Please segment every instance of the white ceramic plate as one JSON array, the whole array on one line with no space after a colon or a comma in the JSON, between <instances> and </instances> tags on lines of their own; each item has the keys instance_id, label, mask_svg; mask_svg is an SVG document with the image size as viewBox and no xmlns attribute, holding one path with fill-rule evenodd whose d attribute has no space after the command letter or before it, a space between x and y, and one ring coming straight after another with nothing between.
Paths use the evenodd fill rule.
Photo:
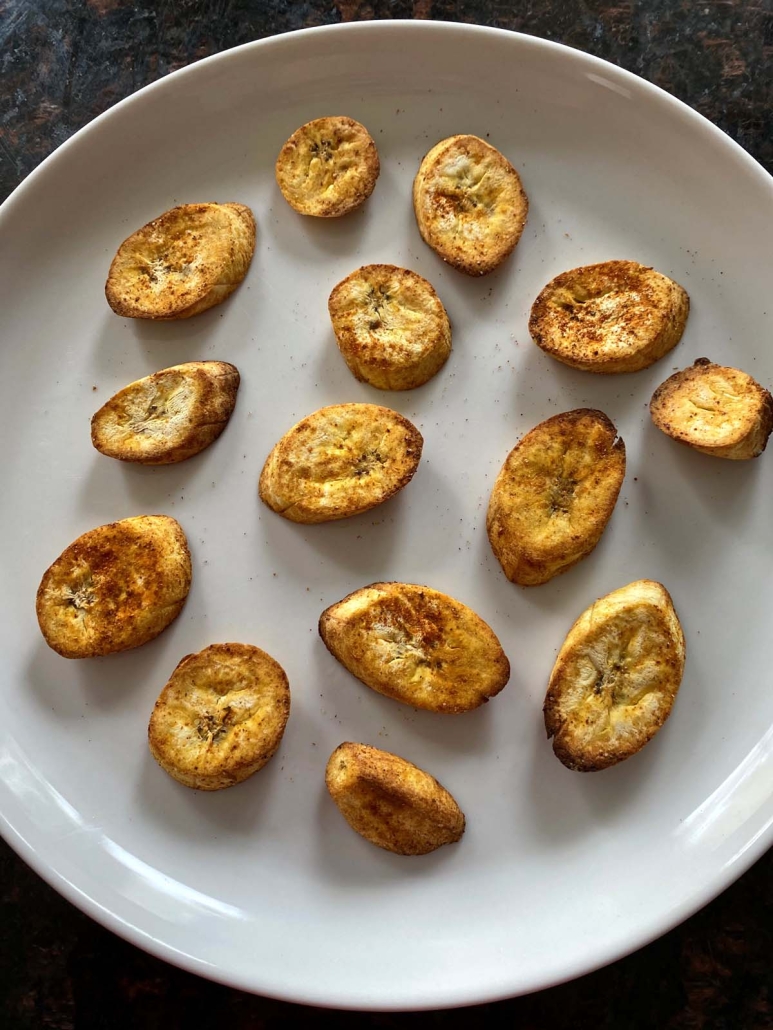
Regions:
<instances>
[{"instance_id":1,"label":"white ceramic plate","mask_svg":"<svg viewBox=\"0 0 773 1030\"><path fill-rule=\"evenodd\" d=\"M738 365L770 384L771 179L744 152L699 116L643 81L581 53L517 34L441 24L379 23L297 33L242 47L179 72L123 102L58 150L9 199L0 218L1 401L5 428L2 471L4 717L0 723L0 803L5 837L27 861L73 903L129 940L183 967L242 988L307 1002L360 1007L451 1006L534 990L583 973L643 944L695 911L750 865L770 843L773 814L773 718L770 549L773 455L738 464L710 459L672 443L650 425L646 404L659 381L700 356ZM540 708L554 655L574 617L595 597L641 576L662 580L672 593L689 641L687 670L673 715L657 739L637 757L603 774L579 775L560 766L545 739ZM351 590L383 577L428 583L468 603L495 627L513 664L512 682L489 706L455 718L415 712L363 688L330 657L315 632L319 612ZM490 487L504 457L524 431L555 412L586 404L607 411L627 441L628 473L617 508L598 550L575 570L543 587L523 591L507 583L489 550L483 521ZM34 595L42 571L80 532L113 519L157 511L179 517L192 543L195 583L182 617L152 645L112 658L69 663L45 647L34 619ZM181 656L223 639L255 642L277 657L290 675L293 709L281 751L264 771L236 789L206 795L177 786L151 760L144 737L155 695ZM388 402L422 427L426 454L411 486L383 507L356 519L309 528L287 523L258 503L255 481L269 448L294 421L324 404L353 400ZM632 257L672 275L689 289L694 306L683 343L657 366L633 376L596 377L567 369L542 354L527 337L527 309L543 283L564 268L614 257ZM106 306L102 287L115 247L129 232L176 203L212 199L245 201L256 212L260 242L246 282L226 304L188 322L150 325L119 319ZM498 273L473 281L444 266L418 237L410 200L412 178L423 153L438 139L461 131L489 137L518 167L532 202L529 223L516 253ZM454 355L433 382L416 392L386 396L354 381L338 355L325 309L330 287L361 263L406 264L434 282L454 322ZM237 412L222 438L199 457L168 469L129 467L96 454L89 442L89 417L118 387L169 364L196 358L226 358L242 370ZM464 841L420 860L376 850L349 830L323 789L325 759L343 739L392 749L433 772L455 795L469 818ZM332 112L363 120L378 141L383 173L362 212L331 222L303 219L288 208L275 186L272 167L282 141L302 122Z\"/></svg>"}]
</instances>

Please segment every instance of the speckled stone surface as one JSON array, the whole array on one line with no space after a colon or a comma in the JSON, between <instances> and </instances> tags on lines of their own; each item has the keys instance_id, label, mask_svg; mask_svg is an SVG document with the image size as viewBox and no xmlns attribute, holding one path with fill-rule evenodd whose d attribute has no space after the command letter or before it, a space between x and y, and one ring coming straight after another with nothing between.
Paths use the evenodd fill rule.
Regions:
<instances>
[{"instance_id":1,"label":"speckled stone surface","mask_svg":"<svg viewBox=\"0 0 773 1030\"><path fill-rule=\"evenodd\" d=\"M666 88L718 124L769 169L773 170L773 0L520 0L510 4L491 0L377 0L373 3L269 0L177 0L138 4L115 0L0 0L0 199L4 198L43 158L81 126L126 95L177 68L239 43L302 27L360 19L414 17L488 24L559 40L612 61ZM605 969L540 994L468 1010L406 1015L336 1014L332 1023L342 1027L477 1026L499 1018L518 1030L709 1030L762 1030L773 1027L773 854L767 856L711 905L655 943ZM245 995L176 970L119 940L63 901L0 842L0 1026L10 1028L225 1028L237 1030L279 1026L293 1018L303 1027L332 1021L329 1013Z\"/></svg>"}]
</instances>

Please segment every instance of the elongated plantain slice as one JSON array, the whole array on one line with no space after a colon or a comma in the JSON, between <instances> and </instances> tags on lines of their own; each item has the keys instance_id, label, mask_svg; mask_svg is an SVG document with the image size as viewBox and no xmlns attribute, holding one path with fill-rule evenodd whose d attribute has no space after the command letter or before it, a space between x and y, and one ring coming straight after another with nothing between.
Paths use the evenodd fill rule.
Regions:
<instances>
[{"instance_id":1,"label":"elongated plantain slice","mask_svg":"<svg viewBox=\"0 0 773 1030\"><path fill-rule=\"evenodd\" d=\"M498 639L490 627L469 608L452 598L426 586L392 582L379 582L355 591L323 612L319 621L319 632L330 652L355 676L373 690L413 707L447 713L460 713L476 708L500 692L509 680L510 666Z\"/></svg>"},{"instance_id":2,"label":"elongated plantain slice","mask_svg":"<svg viewBox=\"0 0 773 1030\"><path fill-rule=\"evenodd\" d=\"M563 363L578 369L601 373L634 372L648 367L675 347L683 335L689 311L689 296L680 285L655 270L632 261L615 260L581 267L560 274L544 287L532 307L528 326L533 339L542 350Z\"/></svg>"},{"instance_id":3,"label":"elongated plantain slice","mask_svg":"<svg viewBox=\"0 0 773 1030\"><path fill-rule=\"evenodd\" d=\"M172 320L188 318L223 302L244 279L254 254L256 233L255 220L249 208L237 203L199 203L175 207L142 227L122 243L111 265L105 288L107 301L114 312L123 317L159 320Z\"/></svg>"},{"instance_id":4,"label":"elongated plantain slice","mask_svg":"<svg viewBox=\"0 0 773 1030\"><path fill-rule=\"evenodd\" d=\"M443 140L434 146L422 161L413 185L413 204L418 228L423 239L445 261L460 271L473 276L485 275L498 267L513 250L520 239L528 213L528 200L517 172L506 158L493 146L473 135L456 135Z\"/></svg>"},{"instance_id":5,"label":"elongated plantain slice","mask_svg":"<svg viewBox=\"0 0 773 1030\"><path fill-rule=\"evenodd\" d=\"M735 460L746 460L756 457L764 451L773 426L773 399L770 393L746 373L734 368L715 364L705 358L699 358L692 366L673 375L657 388L650 403L651 416L655 425L672 438L705 454Z\"/></svg>"},{"instance_id":6,"label":"elongated plantain slice","mask_svg":"<svg viewBox=\"0 0 773 1030\"><path fill-rule=\"evenodd\" d=\"M36 610L41 631L50 647L66 658L86 658L123 651L150 641L163 631L180 613L190 588L192 572L190 555L184 531L173 518L161 515L135 517L98 527L82 535L68 547L44 574L37 593Z\"/></svg>"},{"instance_id":7,"label":"elongated plantain slice","mask_svg":"<svg viewBox=\"0 0 773 1030\"><path fill-rule=\"evenodd\" d=\"M393 265L376 264L361 267L337 285L330 295L328 307L339 348L349 368L357 379L383 390L407 390L423 385L436 374L446 361L451 351L451 327L444 307L430 283L414 272Z\"/></svg>"},{"instance_id":8,"label":"elongated plantain slice","mask_svg":"<svg viewBox=\"0 0 773 1030\"><path fill-rule=\"evenodd\" d=\"M530 431L509 454L493 487L487 514L487 531L492 548L508 579L522 586L540 585L571 568L595 548L612 514L625 474L625 447L613 424L603 412L590 409L578 409L551 417Z\"/></svg>"},{"instance_id":9,"label":"elongated plantain slice","mask_svg":"<svg viewBox=\"0 0 773 1030\"><path fill-rule=\"evenodd\" d=\"M607 768L637 753L657 732L669 716L683 676L686 642L668 591L659 583L642 579L621 588L596 601L574 623L555 661L544 706L545 726L556 756L570 769L592 771Z\"/></svg>"},{"instance_id":10,"label":"elongated plantain slice","mask_svg":"<svg viewBox=\"0 0 773 1030\"><path fill-rule=\"evenodd\" d=\"M271 451L262 470L259 483L260 497L271 509L294 522L317 523L349 517L368 510L393 496L411 480L420 460L423 443L422 435L407 419L388 408L364 403L350 403L325 407L304 418L287 432Z\"/></svg>"},{"instance_id":11,"label":"elongated plantain slice","mask_svg":"<svg viewBox=\"0 0 773 1030\"><path fill-rule=\"evenodd\" d=\"M257 647L239 643L212 644L196 654L187 655L178 664L156 702L149 721L148 738L151 753L165 771L183 785L200 790L217 790L242 782L265 765L279 748L290 712L290 690L285 672L273 658Z\"/></svg>"},{"instance_id":12,"label":"elongated plantain slice","mask_svg":"<svg viewBox=\"0 0 773 1030\"><path fill-rule=\"evenodd\" d=\"M363 125L348 117L332 116L310 121L296 130L283 146L277 159L275 171L277 183L287 202L300 214L321 217L337 217L348 213L362 205L372 192L380 171L379 157L375 143Z\"/></svg>"},{"instance_id":13,"label":"elongated plantain slice","mask_svg":"<svg viewBox=\"0 0 773 1030\"><path fill-rule=\"evenodd\" d=\"M236 366L220 361L195 361L170 367L132 383L114 395L91 419L91 437L94 447L103 454L120 460L150 465L170 464L182 461L204 450L222 433L234 409L240 378Z\"/></svg>"},{"instance_id":14,"label":"elongated plantain slice","mask_svg":"<svg viewBox=\"0 0 773 1030\"><path fill-rule=\"evenodd\" d=\"M327 765L325 780L329 793L351 828L374 845L400 855L425 855L444 845L459 841L464 833L465 817L451 794L432 776L401 757L363 744L345 742L332 753Z\"/></svg>"}]
</instances>

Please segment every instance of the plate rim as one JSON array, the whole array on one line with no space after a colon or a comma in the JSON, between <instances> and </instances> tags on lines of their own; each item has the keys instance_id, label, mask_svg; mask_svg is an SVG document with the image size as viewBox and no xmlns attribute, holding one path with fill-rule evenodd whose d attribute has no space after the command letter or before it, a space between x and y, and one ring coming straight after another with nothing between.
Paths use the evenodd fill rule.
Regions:
<instances>
[{"instance_id":1,"label":"plate rim","mask_svg":"<svg viewBox=\"0 0 773 1030\"><path fill-rule=\"evenodd\" d=\"M449 1000L449 992L436 989L418 1001L386 1005L322 998L313 990L294 988L292 993L272 990L172 946L100 902L39 852L0 809L0 835L11 848L40 878L80 911L131 944L179 968L231 988L274 999L326 1009L356 1011L425 1011L445 1007L465 1007L543 991L596 971L639 950L675 928L703 908L739 879L773 845L773 820L757 831L733 860L708 877L701 886L662 916L631 932L625 946L610 944L590 961L578 957L557 974L545 977L524 988L494 991L483 988ZM503 28L441 20L387 19L340 23L299 29L267 36L220 51L171 72L131 93L89 121L48 154L12 191L0 206L0 229L15 206L61 156L99 128L102 122L154 92L177 88L179 82L203 66L224 65L237 54L296 45L331 33L369 36L421 32L510 39L514 46L563 54L565 60L585 63L619 84L663 105L713 139L714 145L730 150L747 175L752 175L773 194L773 176L734 139L698 111L654 83L607 60L561 42Z\"/></svg>"}]
</instances>

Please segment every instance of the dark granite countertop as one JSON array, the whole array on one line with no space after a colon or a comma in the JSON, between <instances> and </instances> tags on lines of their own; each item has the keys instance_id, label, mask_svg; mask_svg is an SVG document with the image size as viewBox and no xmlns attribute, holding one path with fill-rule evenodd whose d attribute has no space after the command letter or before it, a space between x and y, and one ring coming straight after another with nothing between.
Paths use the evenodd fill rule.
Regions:
<instances>
[{"instance_id":1,"label":"dark granite countertop","mask_svg":"<svg viewBox=\"0 0 773 1030\"><path fill-rule=\"evenodd\" d=\"M169 72L215 52L257 38L307 26L370 18L433 18L499 26L562 41L612 61L664 87L718 124L769 169L773 168L773 0L518 0L509 4L491 0L377 0L373 3L269 0L176 0L137 4L122 0L0 0L0 200L66 137L121 98ZM460 1026L500 1017L525 1030L664 1028L670 1030L773 1028L773 854L768 854L742 879L696 916L638 953L579 980L536 995L468 1010L402 1015L336 1015L339 1026ZM293 1017L306 1026L331 1018L323 1012L243 994L181 972L121 941L58 897L0 841L0 1026L11 1028L229 1027L234 1029L276 1026Z\"/></svg>"}]
</instances>

